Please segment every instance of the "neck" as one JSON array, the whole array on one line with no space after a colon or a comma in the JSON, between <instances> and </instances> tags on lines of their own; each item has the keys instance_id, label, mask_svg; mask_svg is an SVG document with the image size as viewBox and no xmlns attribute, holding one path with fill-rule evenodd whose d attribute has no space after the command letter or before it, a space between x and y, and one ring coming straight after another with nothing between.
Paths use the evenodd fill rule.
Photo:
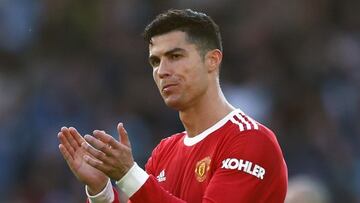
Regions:
<instances>
[{"instance_id":1,"label":"neck","mask_svg":"<svg viewBox=\"0 0 360 203\"><path fill-rule=\"evenodd\" d=\"M179 111L179 116L189 137L193 137L199 134L207 129L223 118L235 108L229 104L226 100L219 86L214 94L207 94L212 96L205 95L196 103L190 107L186 109Z\"/></svg>"}]
</instances>

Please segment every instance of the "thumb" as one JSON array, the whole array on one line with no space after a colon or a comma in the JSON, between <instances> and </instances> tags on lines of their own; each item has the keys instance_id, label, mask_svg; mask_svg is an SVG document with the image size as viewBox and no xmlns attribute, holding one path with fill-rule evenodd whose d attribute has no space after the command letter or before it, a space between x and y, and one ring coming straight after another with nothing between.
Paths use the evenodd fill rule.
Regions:
<instances>
[{"instance_id":1,"label":"thumb","mask_svg":"<svg viewBox=\"0 0 360 203\"><path fill-rule=\"evenodd\" d=\"M130 148L131 148L131 145L129 139L128 134L124 127L123 128L123 123L120 122L117 127L118 132L119 136L119 139L120 143L124 144L125 145Z\"/></svg>"}]
</instances>

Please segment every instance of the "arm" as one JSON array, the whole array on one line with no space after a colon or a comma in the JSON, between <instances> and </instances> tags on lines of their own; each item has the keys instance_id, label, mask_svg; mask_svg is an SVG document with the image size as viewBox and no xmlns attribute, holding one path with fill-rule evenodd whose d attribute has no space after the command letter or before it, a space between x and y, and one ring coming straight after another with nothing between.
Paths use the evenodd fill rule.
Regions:
<instances>
[{"instance_id":1,"label":"arm","mask_svg":"<svg viewBox=\"0 0 360 203\"><path fill-rule=\"evenodd\" d=\"M233 140L229 141L227 145L219 152L219 156L212 167L214 167L214 174L211 179L202 198L202 203L239 202L267 202L274 203L283 202L285 197L287 185L287 172L285 163L280 149L277 143L269 140L268 136L258 132L253 131L239 135ZM139 185L137 191L130 195L130 199L132 203L148 202L177 203L184 203L185 201L174 196L160 186L154 176L150 175L143 185ZM121 183L117 182L118 187L121 189L134 178L130 178ZM139 168L139 172L132 175L134 176L141 173Z\"/></svg>"},{"instance_id":2,"label":"arm","mask_svg":"<svg viewBox=\"0 0 360 203\"><path fill-rule=\"evenodd\" d=\"M159 202L184 203L186 202L174 196L162 188L158 183L155 177L151 175L149 175L135 163L132 168L127 172L123 178L116 182L116 184L130 199L132 203L141 202L154 202L158 203ZM96 195L95 200L90 202L92 203L110 202L106 198L110 195L114 193L116 197L116 191L111 186L105 188L102 192ZM116 200L112 203L117 203L119 200ZM89 195L87 196L91 199Z\"/></svg>"}]
</instances>

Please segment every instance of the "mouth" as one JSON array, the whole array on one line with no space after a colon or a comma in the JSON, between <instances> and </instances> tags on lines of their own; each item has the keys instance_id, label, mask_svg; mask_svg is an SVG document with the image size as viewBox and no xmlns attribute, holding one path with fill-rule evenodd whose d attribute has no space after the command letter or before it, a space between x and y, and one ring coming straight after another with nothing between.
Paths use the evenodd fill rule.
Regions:
<instances>
[{"instance_id":1,"label":"mouth","mask_svg":"<svg viewBox=\"0 0 360 203\"><path fill-rule=\"evenodd\" d=\"M177 86L177 84L167 84L168 85L164 85L162 88L162 92L166 92L170 90L171 88Z\"/></svg>"}]
</instances>

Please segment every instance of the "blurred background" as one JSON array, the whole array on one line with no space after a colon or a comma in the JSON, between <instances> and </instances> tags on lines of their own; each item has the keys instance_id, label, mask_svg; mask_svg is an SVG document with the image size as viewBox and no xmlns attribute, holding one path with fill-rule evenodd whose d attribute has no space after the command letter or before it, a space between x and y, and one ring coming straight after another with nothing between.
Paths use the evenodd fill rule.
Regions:
<instances>
[{"instance_id":1,"label":"blurred background","mask_svg":"<svg viewBox=\"0 0 360 203\"><path fill-rule=\"evenodd\" d=\"M85 197L84 188L72 175L58 149L57 133L62 126L74 126L83 134L91 133L95 129L103 129L117 138L116 125L122 120L129 132L136 160L142 167L155 145L162 139L183 129L176 112L165 106L152 79L152 69L147 62L148 47L141 37L142 30L159 12L172 8L191 8L208 13L220 26L223 37L224 51L221 79L222 88L230 102L269 127L276 133L288 165L289 173L289 190L287 202L360 202L360 1L356 0L264 0L239 1L235 0L111 0L105 1L85 0L0 0L0 202L31 203L59 203L84 202Z\"/></svg>"}]
</instances>

